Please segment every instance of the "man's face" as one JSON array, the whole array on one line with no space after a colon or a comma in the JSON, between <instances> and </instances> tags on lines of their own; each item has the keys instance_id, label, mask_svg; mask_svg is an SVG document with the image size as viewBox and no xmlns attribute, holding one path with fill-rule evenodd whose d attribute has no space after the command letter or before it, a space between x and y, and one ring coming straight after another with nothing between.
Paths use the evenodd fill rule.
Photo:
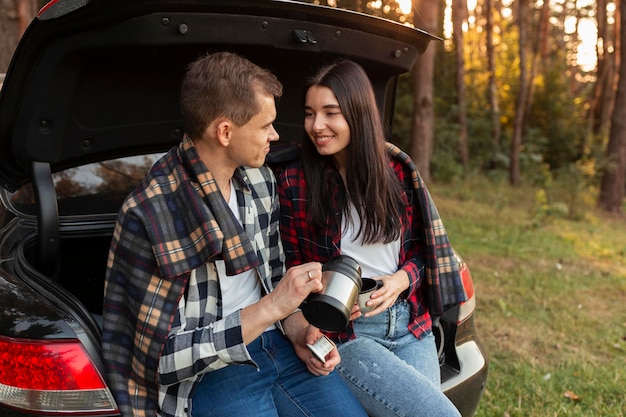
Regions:
<instances>
[{"instance_id":1,"label":"man's face","mask_svg":"<svg viewBox=\"0 0 626 417\"><path fill-rule=\"evenodd\" d=\"M270 142L279 140L279 136L273 126L276 116L276 112L275 101L273 95L266 93L257 93L257 100L260 104L260 111L254 116L244 125L239 127L233 124L232 137L228 151L233 161L237 166L260 167L265 163L265 159L270 150Z\"/></svg>"}]
</instances>

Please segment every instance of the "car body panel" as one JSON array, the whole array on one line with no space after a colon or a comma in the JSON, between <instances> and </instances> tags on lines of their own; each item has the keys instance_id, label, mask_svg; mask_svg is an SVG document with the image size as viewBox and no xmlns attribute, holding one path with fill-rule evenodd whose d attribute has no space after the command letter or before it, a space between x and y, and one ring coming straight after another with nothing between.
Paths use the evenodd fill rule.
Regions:
<instances>
[{"instance_id":1,"label":"car body panel","mask_svg":"<svg viewBox=\"0 0 626 417\"><path fill-rule=\"evenodd\" d=\"M456 350L459 357L460 365L463 369L463 373L460 373L442 382L441 388L457 407L463 416L473 416L477 410L487 378L488 368L487 358L486 354L481 346L477 341L470 341L456 346Z\"/></svg>"},{"instance_id":2,"label":"car body panel","mask_svg":"<svg viewBox=\"0 0 626 417\"><path fill-rule=\"evenodd\" d=\"M23 283L23 281L17 280L0 267L0 304L2 308L2 317L0 317L0 327L2 331L2 335L11 338L51 339L76 337L74 333L64 317L45 300L47 299Z\"/></svg>"}]
</instances>

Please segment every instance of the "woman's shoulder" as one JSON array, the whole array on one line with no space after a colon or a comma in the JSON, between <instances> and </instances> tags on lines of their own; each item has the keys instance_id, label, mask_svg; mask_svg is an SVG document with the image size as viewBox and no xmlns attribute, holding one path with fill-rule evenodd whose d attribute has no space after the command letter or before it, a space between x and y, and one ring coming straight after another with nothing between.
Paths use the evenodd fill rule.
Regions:
<instances>
[{"instance_id":1,"label":"woman's shoulder","mask_svg":"<svg viewBox=\"0 0 626 417\"><path fill-rule=\"evenodd\" d=\"M279 182L285 181L289 179L297 178L301 178L304 176L304 172L302 162L299 158L285 165L280 171L278 177Z\"/></svg>"},{"instance_id":2,"label":"woman's shoulder","mask_svg":"<svg viewBox=\"0 0 626 417\"><path fill-rule=\"evenodd\" d=\"M412 167L401 159L396 158L392 155L388 155L388 162L389 166L399 180L404 181L405 177L410 177L412 172Z\"/></svg>"},{"instance_id":3,"label":"woman's shoulder","mask_svg":"<svg viewBox=\"0 0 626 417\"><path fill-rule=\"evenodd\" d=\"M393 143L387 142L386 145L387 155L389 159L389 164L391 168L395 171L397 176L412 176L412 172L418 172L415 164L412 160L408 153L407 153Z\"/></svg>"}]
</instances>

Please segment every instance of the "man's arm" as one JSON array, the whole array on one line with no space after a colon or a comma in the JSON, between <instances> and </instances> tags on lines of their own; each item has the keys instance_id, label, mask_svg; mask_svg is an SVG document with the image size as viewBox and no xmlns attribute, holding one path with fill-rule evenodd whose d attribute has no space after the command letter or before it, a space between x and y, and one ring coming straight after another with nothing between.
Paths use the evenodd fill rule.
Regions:
<instances>
[{"instance_id":1,"label":"man's arm","mask_svg":"<svg viewBox=\"0 0 626 417\"><path fill-rule=\"evenodd\" d=\"M185 298L181 298L172 331L166 342L159 360L159 382L164 385L174 384L198 374L213 371L232 363L253 363L245 346L253 341L271 325L286 317L298 307L310 292L321 291L321 265L317 263L310 263L290 269L274 290L256 302L220 320L215 321L203 327L184 330L186 325Z\"/></svg>"},{"instance_id":2,"label":"man's arm","mask_svg":"<svg viewBox=\"0 0 626 417\"><path fill-rule=\"evenodd\" d=\"M223 319L211 323L204 327L185 330L184 320L180 323L176 322L184 315L184 298L179 306L179 311L176 316L174 324L178 330L171 333L166 342L159 360L159 383L163 385L171 385L200 374L216 370L233 363L243 363L254 364L246 348L242 336L240 312L236 312Z\"/></svg>"},{"instance_id":3,"label":"man's arm","mask_svg":"<svg viewBox=\"0 0 626 417\"><path fill-rule=\"evenodd\" d=\"M291 342L298 357L304 362L311 373L315 375L322 376L328 375L340 362L340 356L336 347L327 355L325 362L321 362L311 351L306 345L313 344L323 336L320 330L308 323L301 312L299 311L292 314L282 321L284 330L286 335Z\"/></svg>"}]
</instances>

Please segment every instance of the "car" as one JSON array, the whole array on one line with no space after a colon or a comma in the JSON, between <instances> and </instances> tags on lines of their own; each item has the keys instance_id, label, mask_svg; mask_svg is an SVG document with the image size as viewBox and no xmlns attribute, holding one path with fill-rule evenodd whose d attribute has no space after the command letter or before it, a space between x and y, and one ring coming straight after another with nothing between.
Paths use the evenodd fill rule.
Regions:
<instances>
[{"instance_id":1,"label":"car","mask_svg":"<svg viewBox=\"0 0 626 417\"><path fill-rule=\"evenodd\" d=\"M102 298L108 251L118 210L123 199L159 156L182 139L183 129L178 107L179 84L187 64L208 51L232 50L273 71L285 85L275 126L282 138L268 156L268 164L276 169L293 155L293 143L303 135L301 101L305 76L322 63L344 55L361 64L371 77L384 119L391 123L397 76L410 71L418 56L435 37L419 29L353 11L287 0L55 0L43 7L24 33L8 68L0 96L0 416L120 416L104 376L101 349ZM488 357L478 336L474 320L476 303L471 274L459 255L458 260L469 299L436 319L434 329L439 349L443 390L466 417L472 416L478 407L488 375Z\"/></svg>"}]
</instances>

